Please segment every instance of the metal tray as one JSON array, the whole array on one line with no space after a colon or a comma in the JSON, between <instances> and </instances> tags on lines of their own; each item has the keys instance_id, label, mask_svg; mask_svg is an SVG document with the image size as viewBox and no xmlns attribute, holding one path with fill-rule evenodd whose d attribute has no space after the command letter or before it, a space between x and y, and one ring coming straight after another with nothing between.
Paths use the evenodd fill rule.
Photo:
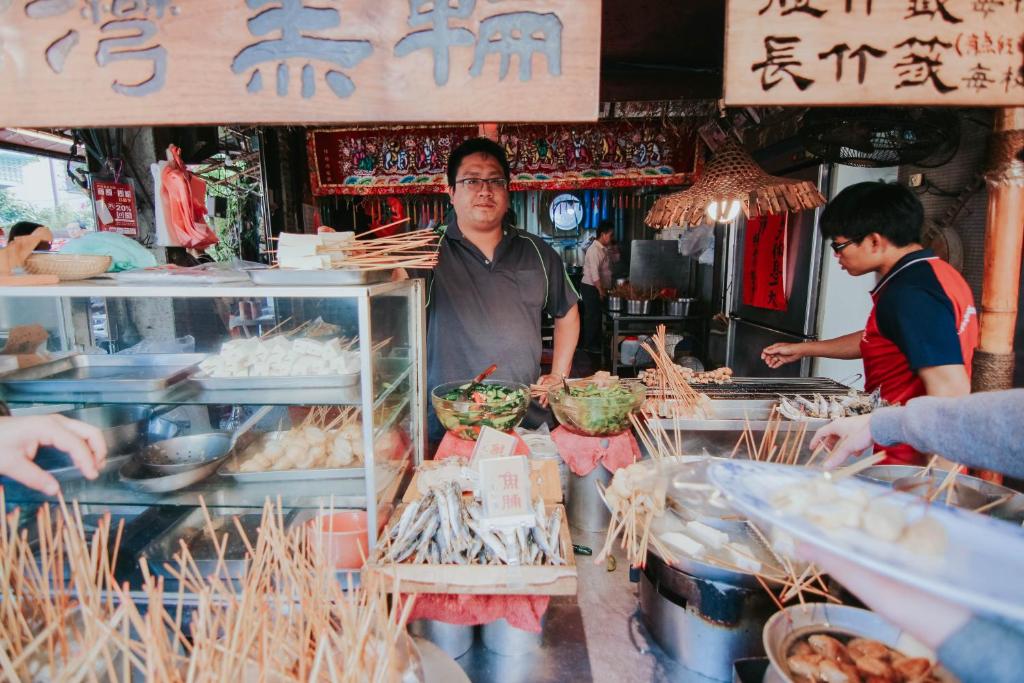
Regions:
<instances>
[{"instance_id":1,"label":"metal tray","mask_svg":"<svg viewBox=\"0 0 1024 683\"><path fill-rule=\"evenodd\" d=\"M193 374L192 381L204 391L215 391L265 389L269 390L286 389L309 389L342 388L355 385L359 382L360 371L342 375L337 375L281 377L230 377L216 378Z\"/></svg>"},{"instance_id":2,"label":"metal tray","mask_svg":"<svg viewBox=\"0 0 1024 683\"><path fill-rule=\"evenodd\" d=\"M207 355L203 354L152 354L94 355L78 354L14 372L0 378L0 383L10 392L28 394L49 394L71 392L100 392L104 391L143 392L165 389L184 380L196 370L197 364Z\"/></svg>"},{"instance_id":3,"label":"metal tray","mask_svg":"<svg viewBox=\"0 0 1024 683\"><path fill-rule=\"evenodd\" d=\"M256 472L238 472L233 470L241 454L251 446L256 440L274 437L275 432L267 432L260 434L249 433L246 438L241 439L237 446L221 465L218 471L220 476L232 479L240 483L257 483L287 481L303 481L325 479L365 479L365 466L342 468L275 470Z\"/></svg>"},{"instance_id":4,"label":"metal tray","mask_svg":"<svg viewBox=\"0 0 1024 683\"><path fill-rule=\"evenodd\" d=\"M217 569L216 550L208 532L203 510L196 508L155 538L139 554L145 555L151 569L157 574L171 576L163 564L175 565L174 555L179 552L182 541L188 546L197 567L205 576L212 575ZM215 511L219 514L211 519L218 537L228 532L228 540L225 553L226 578L241 578L245 570L247 550L232 518L238 518L251 545L255 547L263 512L261 508L221 508ZM291 523L298 510L291 510L286 514L285 521L286 529Z\"/></svg>"},{"instance_id":5,"label":"metal tray","mask_svg":"<svg viewBox=\"0 0 1024 683\"><path fill-rule=\"evenodd\" d=\"M309 270L269 268L248 270L249 277L255 285L328 286L351 285L365 285L388 281L391 276L391 270L366 271L343 269L319 270Z\"/></svg>"},{"instance_id":6,"label":"metal tray","mask_svg":"<svg viewBox=\"0 0 1024 683\"><path fill-rule=\"evenodd\" d=\"M118 470L119 481L132 490L148 493L166 493L176 491L197 483L212 475L223 462L223 458L215 460L196 468L175 474L165 475L155 475L140 462L133 458L129 458Z\"/></svg>"}]
</instances>

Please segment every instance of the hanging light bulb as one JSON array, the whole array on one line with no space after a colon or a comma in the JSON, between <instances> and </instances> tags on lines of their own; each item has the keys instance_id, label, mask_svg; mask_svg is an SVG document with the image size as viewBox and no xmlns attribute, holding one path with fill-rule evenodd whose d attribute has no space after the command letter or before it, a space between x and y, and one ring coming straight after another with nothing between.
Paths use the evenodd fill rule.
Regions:
<instances>
[{"instance_id":1,"label":"hanging light bulb","mask_svg":"<svg viewBox=\"0 0 1024 683\"><path fill-rule=\"evenodd\" d=\"M736 219L739 213L741 206L740 200L736 199L730 200L722 199L720 200L712 200L708 205L706 209L707 216L714 222L728 223Z\"/></svg>"}]
</instances>

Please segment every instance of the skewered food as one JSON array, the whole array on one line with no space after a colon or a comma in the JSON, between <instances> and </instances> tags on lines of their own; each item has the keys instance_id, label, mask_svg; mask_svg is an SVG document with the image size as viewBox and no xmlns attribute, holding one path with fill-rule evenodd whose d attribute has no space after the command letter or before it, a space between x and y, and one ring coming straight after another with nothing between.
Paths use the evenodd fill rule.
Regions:
<instances>
[{"instance_id":1,"label":"skewered food","mask_svg":"<svg viewBox=\"0 0 1024 683\"><path fill-rule=\"evenodd\" d=\"M878 641L859 637L850 637L839 633L827 634L819 633L800 638L789 647L786 661L790 674L797 683L832 683L836 681L883 683L939 683L940 679L932 673L935 664L926 658L914 658L908 657Z\"/></svg>"},{"instance_id":2,"label":"skewered food","mask_svg":"<svg viewBox=\"0 0 1024 683\"><path fill-rule=\"evenodd\" d=\"M714 370L699 372L687 367L673 364L674 370L680 378L692 384L724 384L732 382L733 370L728 367L722 367ZM655 368L650 368L641 371L638 375L638 379L648 386L653 387L659 385L659 370Z\"/></svg>"},{"instance_id":3,"label":"skewered food","mask_svg":"<svg viewBox=\"0 0 1024 683\"><path fill-rule=\"evenodd\" d=\"M876 409L888 405L881 398L878 390L866 396L852 389L848 394L844 396L827 398L819 394L815 394L809 399L800 395L796 395L791 398L780 396L778 411L788 419L798 421L810 419L834 419L871 413Z\"/></svg>"},{"instance_id":4,"label":"skewered food","mask_svg":"<svg viewBox=\"0 0 1024 683\"><path fill-rule=\"evenodd\" d=\"M281 377L341 375L354 373L359 370L359 353L348 348L352 345L339 337L323 341L303 337L293 340L283 334L267 338L255 338L232 340L224 343L219 353L203 360L199 365L201 372L208 377Z\"/></svg>"},{"instance_id":5,"label":"skewered food","mask_svg":"<svg viewBox=\"0 0 1024 683\"><path fill-rule=\"evenodd\" d=\"M461 489L454 481L431 487L423 497L410 503L386 533L391 543L384 557L384 562L403 562L417 564L453 564L566 565L560 538L563 511L557 506L549 515L541 499L535 503L533 525L511 529L489 529L483 518L483 511L479 502L463 497Z\"/></svg>"},{"instance_id":6,"label":"skewered food","mask_svg":"<svg viewBox=\"0 0 1024 683\"><path fill-rule=\"evenodd\" d=\"M883 542L894 543L920 556L940 557L946 548L946 537L942 526L925 515L912 522L905 509L892 502L873 500L863 488L850 489L839 487L826 479L811 482L785 488L774 495L771 502L775 508L787 514L799 515L826 531L835 532L847 529L855 529Z\"/></svg>"},{"instance_id":7,"label":"skewered food","mask_svg":"<svg viewBox=\"0 0 1024 683\"><path fill-rule=\"evenodd\" d=\"M329 423L325 423L324 411L314 411L297 427L287 431L274 432L257 439L241 453L237 471L242 473L299 469L339 468L357 466L363 463L364 451L361 426L354 409L341 414Z\"/></svg>"}]
</instances>

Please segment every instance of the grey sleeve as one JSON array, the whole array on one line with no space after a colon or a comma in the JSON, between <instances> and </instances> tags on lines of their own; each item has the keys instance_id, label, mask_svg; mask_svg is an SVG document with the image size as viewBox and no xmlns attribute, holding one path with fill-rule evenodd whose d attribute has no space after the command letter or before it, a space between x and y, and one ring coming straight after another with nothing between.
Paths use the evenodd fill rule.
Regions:
<instances>
[{"instance_id":1,"label":"grey sleeve","mask_svg":"<svg viewBox=\"0 0 1024 683\"><path fill-rule=\"evenodd\" d=\"M937 654L940 663L963 683L1013 683L1021 680L1021 672L1024 668L1024 634L1021 630L1021 625L992 618L985 618L975 616L966 625L947 639L940 647Z\"/></svg>"},{"instance_id":2,"label":"grey sleeve","mask_svg":"<svg viewBox=\"0 0 1024 683\"><path fill-rule=\"evenodd\" d=\"M993 470L1018 478L1024 478L1024 388L1004 391L976 393L959 398L921 397L910 400L906 406L880 409L873 413L870 423L872 436L876 443L886 446L903 442L922 452L938 454L946 458L968 466Z\"/></svg>"}]
</instances>

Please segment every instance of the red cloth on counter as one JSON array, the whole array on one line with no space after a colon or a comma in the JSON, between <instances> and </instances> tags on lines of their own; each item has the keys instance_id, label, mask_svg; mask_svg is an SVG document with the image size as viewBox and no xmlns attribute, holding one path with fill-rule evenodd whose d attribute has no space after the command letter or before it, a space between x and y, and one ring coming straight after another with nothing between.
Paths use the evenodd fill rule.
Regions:
<instances>
[{"instance_id":1,"label":"red cloth on counter","mask_svg":"<svg viewBox=\"0 0 1024 683\"><path fill-rule=\"evenodd\" d=\"M541 620L551 599L547 596L515 595L478 595L418 594L409 622L422 618L431 619L447 623L462 625L486 624L502 618L506 619L511 626L535 633L542 632ZM475 441L461 439L447 432L433 459L438 460L459 456L467 458L471 455ZM529 451L524 442L517 436L518 443L516 454L527 455Z\"/></svg>"},{"instance_id":2,"label":"red cloth on counter","mask_svg":"<svg viewBox=\"0 0 1024 683\"><path fill-rule=\"evenodd\" d=\"M472 625L487 624L503 618L512 626L529 632L538 633L542 632L542 619L550 601L548 596L420 594L418 594L408 620L409 624L418 619L430 619L457 625Z\"/></svg>"},{"instance_id":3,"label":"red cloth on counter","mask_svg":"<svg viewBox=\"0 0 1024 683\"><path fill-rule=\"evenodd\" d=\"M614 436L601 437L580 435L570 431L562 426L558 426L550 436L556 444L560 455L573 473L579 476L587 476L600 463L611 473L640 460L642 455L638 444L630 430Z\"/></svg>"},{"instance_id":4,"label":"red cloth on counter","mask_svg":"<svg viewBox=\"0 0 1024 683\"><path fill-rule=\"evenodd\" d=\"M168 149L170 156L169 162L162 172L161 196L167 229L183 247L197 249L204 249L215 244L219 241L216 235L205 221L206 211L206 183L188 171L182 161L179 148L171 144Z\"/></svg>"},{"instance_id":5,"label":"red cloth on counter","mask_svg":"<svg viewBox=\"0 0 1024 683\"><path fill-rule=\"evenodd\" d=\"M471 456L477 442L472 440L463 439L450 432L446 432L434 455L434 460L441 460L450 457L461 457L468 460ZM513 433L517 442L516 448L513 454L520 455L529 456L530 452L528 446L518 435Z\"/></svg>"}]
</instances>

